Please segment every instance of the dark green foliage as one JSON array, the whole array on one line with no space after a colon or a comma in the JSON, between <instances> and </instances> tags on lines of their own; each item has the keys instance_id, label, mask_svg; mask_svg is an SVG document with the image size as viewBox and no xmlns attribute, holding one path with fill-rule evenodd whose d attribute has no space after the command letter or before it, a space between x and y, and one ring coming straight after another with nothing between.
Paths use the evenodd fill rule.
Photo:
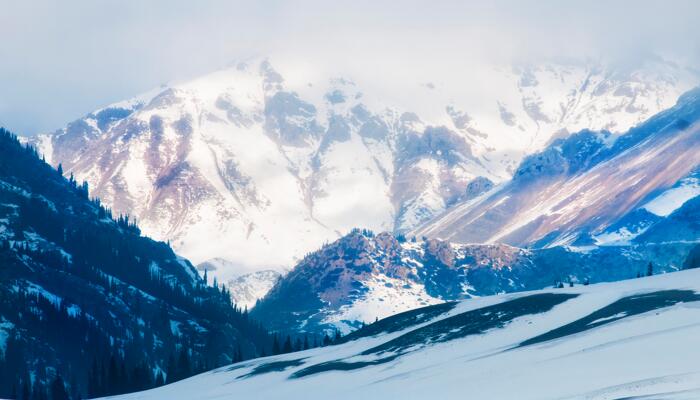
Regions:
<instances>
[{"instance_id":1,"label":"dark green foliage","mask_svg":"<svg viewBox=\"0 0 700 400\"><path fill-rule=\"evenodd\" d=\"M65 398L101 396L149 388L228 363L258 356L271 346L271 337L261 326L232 304L228 290L206 286L189 263L179 260L167 244L143 237L134 220L125 214L116 217L96 199L90 201L87 184L63 177L62 166L58 172L41 160L33 148L21 145L14 135L0 128L0 219L5 220L6 231L0 238L0 316L14 327L8 331L7 349L0 357L0 398ZM168 362L172 358L173 373ZM33 383L27 378L32 373Z\"/></svg>"},{"instance_id":2,"label":"dark green foliage","mask_svg":"<svg viewBox=\"0 0 700 400\"><path fill-rule=\"evenodd\" d=\"M700 245L697 245L691 250L684 263L683 269L692 269L700 267Z\"/></svg>"},{"instance_id":3,"label":"dark green foliage","mask_svg":"<svg viewBox=\"0 0 700 400\"><path fill-rule=\"evenodd\" d=\"M64 381L60 375L57 375L51 385L51 400L69 400L69 397L65 387Z\"/></svg>"},{"instance_id":4,"label":"dark green foliage","mask_svg":"<svg viewBox=\"0 0 700 400\"><path fill-rule=\"evenodd\" d=\"M291 341L291 339L289 335L287 335L283 346L282 353L287 354L287 353L291 353L293 351Z\"/></svg>"}]
</instances>

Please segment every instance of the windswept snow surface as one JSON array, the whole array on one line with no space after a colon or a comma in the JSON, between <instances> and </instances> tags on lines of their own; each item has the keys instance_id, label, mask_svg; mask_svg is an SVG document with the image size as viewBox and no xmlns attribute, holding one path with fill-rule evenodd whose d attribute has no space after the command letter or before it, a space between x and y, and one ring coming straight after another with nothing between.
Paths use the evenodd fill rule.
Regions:
<instances>
[{"instance_id":1,"label":"windswept snow surface","mask_svg":"<svg viewBox=\"0 0 700 400\"><path fill-rule=\"evenodd\" d=\"M661 217L668 216L700 193L700 186L695 175L700 167L700 89L694 89L681 96L674 107L660 113L622 135L610 146L609 142L610 134L590 131L582 131L563 140L556 141L545 150L527 158L519 167L513 179L490 193L482 201L458 203L446 212L413 231L415 235L458 242L505 243L516 246L549 247L590 243L590 236L599 244L625 244L642 234L649 225L609 230L618 222L635 211L644 210Z\"/></svg>"},{"instance_id":2,"label":"windswept snow surface","mask_svg":"<svg viewBox=\"0 0 700 400\"><path fill-rule=\"evenodd\" d=\"M428 319L412 314L410 318L395 316L365 328L371 334L379 331L390 332L364 337L339 345L238 363L153 390L117 397L121 399L210 399L233 398L298 399L429 399L612 399L627 398L682 399L697 398L700 393L700 348L697 344L700 330L700 270L691 270L613 283L494 296L462 301L453 307L433 306L421 310Z\"/></svg>"},{"instance_id":3,"label":"windswept snow surface","mask_svg":"<svg viewBox=\"0 0 700 400\"><path fill-rule=\"evenodd\" d=\"M696 177L691 177L681 181L680 184L666 191L643 206L647 210L659 216L665 217L669 215L674 211L682 206L684 203L693 198L700 195L700 180Z\"/></svg>"}]
</instances>

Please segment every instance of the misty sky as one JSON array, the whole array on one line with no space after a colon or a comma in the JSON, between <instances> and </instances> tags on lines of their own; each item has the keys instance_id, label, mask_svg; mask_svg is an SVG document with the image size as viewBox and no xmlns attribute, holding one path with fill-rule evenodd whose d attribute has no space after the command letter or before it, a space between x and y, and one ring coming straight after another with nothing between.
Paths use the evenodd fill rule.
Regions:
<instances>
[{"instance_id":1,"label":"misty sky","mask_svg":"<svg viewBox=\"0 0 700 400\"><path fill-rule=\"evenodd\" d=\"M24 135L54 130L98 107L130 97L169 81L185 79L212 71L243 58L272 56L301 59L320 68L337 69L350 74L373 74L377 80L390 79L397 68L408 71L402 78L410 77L411 68L423 71L444 71L446 66L458 74L465 65L509 62L517 59L532 62L557 58L596 57L629 66L653 54L700 66L700 1L579 1L576 6L573 1L308 1L182 1L178 0L126 1L76 0L62 1L0 0L0 124Z\"/></svg>"}]
</instances>

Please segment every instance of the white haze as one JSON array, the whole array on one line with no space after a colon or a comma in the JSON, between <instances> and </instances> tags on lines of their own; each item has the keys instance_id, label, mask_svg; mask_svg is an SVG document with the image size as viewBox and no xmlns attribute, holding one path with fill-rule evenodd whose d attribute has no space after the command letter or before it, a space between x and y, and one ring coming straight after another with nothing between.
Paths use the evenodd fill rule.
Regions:
<instances>
[{"instance_id":1,"label":"white haze","mask_svg":"<svg viewBox=\"0 0 700 400\"><path fill-rule=\"evenodd\" d=\"M74 0L69 2L0 0L0 124L26 135L57 128L95 108L117 101L168 82L190 78L225 66L234 61L254 57L267 57L286 66L286 73L301 79L315 75L343 75L366 82L373 82L389 95L400 92L402 86L430 83L449 85L458 90L481 91L493 90L482 71L493 65L566 59L598 59L631 67L653 56L695 65L700 59L700 37L696 31L700 5L697 1L606 1L570 2L548 1L531 2L513 1L470 2L460 1L264 1L260 2L155 0L137 1Z\"/></svg>"}]
</instances>

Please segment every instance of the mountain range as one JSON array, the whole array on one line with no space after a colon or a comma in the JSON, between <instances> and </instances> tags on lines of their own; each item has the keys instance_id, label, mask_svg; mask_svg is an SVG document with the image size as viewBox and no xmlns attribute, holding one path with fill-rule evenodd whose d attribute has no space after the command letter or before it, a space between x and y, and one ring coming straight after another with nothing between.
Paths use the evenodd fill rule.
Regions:
<instances>
[{"instance_id":1,"label":"mountain range","mask_svg":"<svg viewBox=\"0 0 700 400\"><path fill-rule=\"evenodd\" d=\"M698 121L700 117L700 88L682 95L677 104L623 134L583 131L555 141L542 151L527 157L518 168L512 180L497 186L477 197L458 203L450 210L407 235L378 234L358 230L307 257L277 283L252 311L275 328L309 330L338 329L348 332L368 322L419 306L463 298L542 288L564 282L578 283L620 280L647 273L647 267L660 273L682 269L689 252L700 240L700 138Z\"/></svg>"},{"instance_id":2,"label":"mountain range","mask_svg":"<svg viewBox=\"0 0 700 400\"><path fill-rule=\"evenodd\" d=\"M697 285L687 284L700 260L700 88L686 90L698 80L690 69L656 58L632 70L588 61L495 67L483 78L495 86L479 96L437 80L406 87L407 96L385 96L379 88L344 77L306 75L262 59L243 62L194 80L169 85L92 112L55 132L20 140L5 130L0 131L0 348L0 396L41 398L48 388L71 391L70 397L109 395L161 386L225 364L236 364L144 396L186 397L194 385L207 386L197 397L233 395L306 391L322 377L363 396L367 387L387 391L387 383L439 374L447 386L404 387L452 397L456 376L493 369L492 359L517 367L536 359L555 371L578 362L591 369L584 352L624 369L630 365L613 357L655 345L675 355L695 325L682 323L693 316ZM632 388L636 379L646 390L602 386L594 393L569 380L554 389L560 397L646 394L688 388L691 398L699 387L678 385L693 371L662 361L651 377L647 365L624 375ZM489 378L472 378L485 397L512 390ZM325 349L240 363L246 359L310 348L309 339ZM536 379L521 370L507 370L509 382ZM540 399L541 389L523 392ZM622 283L601 283L644 277Z\"/></svg>"},{"instance_id":3,"label":"mountain range","mask_svg":"<svg viewBox=\"0 0 700 400\"><path fill-rule=\"evenodd\" d=\"M50 163L89 183L93 193L117 212L132 215L147 235L169 242L178 253L198 264L214 260L200 267L227 283L249 272L271 270L283 273L303 259L304 255L360 226L374 231L407 232L511 179L524 157L545 148L551 141L586 128L621 133L674 104L679 95L698 81L689 69L661 59L651 59L633 70L591 61L574 61L532 65L493 66L481 77L494 85L490 90L455 86L436 77L435 81L405 85L405 96L388 95L375 85L329 74L309 76L265 60L250 60L190 81L167 85L142 95L94 111L55 132L30 139ZM250 304L251 298L237 300Z\"/></svg>"}]
</instances>

